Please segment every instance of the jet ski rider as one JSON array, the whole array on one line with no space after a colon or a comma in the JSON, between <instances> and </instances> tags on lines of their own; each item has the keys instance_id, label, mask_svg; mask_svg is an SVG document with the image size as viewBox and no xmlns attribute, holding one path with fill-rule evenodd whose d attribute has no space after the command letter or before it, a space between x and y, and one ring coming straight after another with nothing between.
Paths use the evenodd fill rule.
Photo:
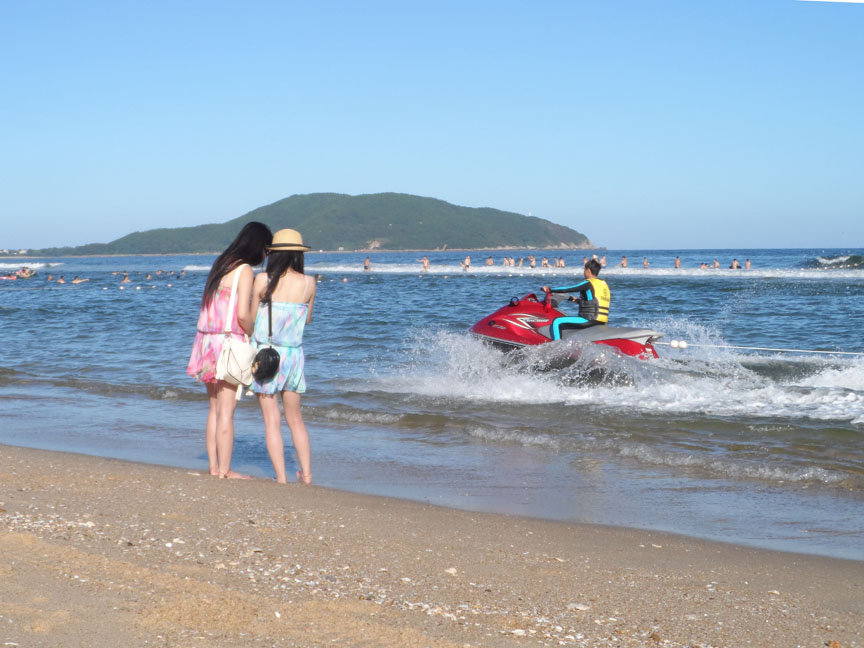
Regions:
<instances>
[{"instance_id":1,"label":"jet ski rider","mask_svg":"<svg viewBox=\"0 0 864 648\"><path fill-rule=\"evenodd\" d=\"M560 293L580 292L580 297L572 296L567 299L579 303L579 309L578 316L567 316L555 318L550 328L553 340L559 340L561 336L560 329L580 329L598 325L606 325L608 320L611 292L606 282L597 278L602 266L596 259L590 259L584 264L584 280L574 285L554 288L542 286L543 292Z\"/></svg>"}]
</instances>

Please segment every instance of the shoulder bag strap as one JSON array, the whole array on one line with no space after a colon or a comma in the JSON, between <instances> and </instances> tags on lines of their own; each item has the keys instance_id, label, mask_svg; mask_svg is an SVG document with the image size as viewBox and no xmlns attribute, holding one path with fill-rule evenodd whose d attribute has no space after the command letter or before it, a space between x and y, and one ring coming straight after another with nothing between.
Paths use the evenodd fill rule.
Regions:
<instances>
[{"instance_id":1,"label":"shoulder bag strap","mask_svg":"<svg viewBox=\"0 0 864 648\"><path fill-rule=\"evenodd\" d=\"M235 270L229 302L225 325L224 333L227 335L231 335L231 326L233 319L234 308L236 301L236 296L240 273L240 269L247 264L242 264L235 269Z\"/></svg>"},{"instance_id":2,"label":"shoulder bag strap","mask_svg":"<svg viewBox=\"0 0 864 648\"><path fill-rule=\"evenodd\" d=\"M273 301L272 294L270 300L268 304L268 341L270 346L273 347L272 340L272 317Z\"/></svg>"}]
</instances>

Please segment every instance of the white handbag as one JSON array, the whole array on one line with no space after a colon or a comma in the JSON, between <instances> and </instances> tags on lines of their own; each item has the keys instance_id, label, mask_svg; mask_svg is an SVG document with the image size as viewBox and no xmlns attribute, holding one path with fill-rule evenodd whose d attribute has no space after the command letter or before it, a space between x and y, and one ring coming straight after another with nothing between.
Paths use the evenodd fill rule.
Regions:
<instances>
[{"instance_id":1,"label":"white handbag","mask_svg":"<svg viewBox=\"0 0 864 648\"><path fill-rule=\"evenodd\" d=\"M245 333L242 341L231 336L231 326L236 298L237 288L240 274L239 270L240 266L235 273L232 286L225 326L225 336L220 354L217 360L215 376L217 380L223 380L230 384L248 386L253 382L252 365L257 351L249 342Z\"/></svg>"}]
</instances>

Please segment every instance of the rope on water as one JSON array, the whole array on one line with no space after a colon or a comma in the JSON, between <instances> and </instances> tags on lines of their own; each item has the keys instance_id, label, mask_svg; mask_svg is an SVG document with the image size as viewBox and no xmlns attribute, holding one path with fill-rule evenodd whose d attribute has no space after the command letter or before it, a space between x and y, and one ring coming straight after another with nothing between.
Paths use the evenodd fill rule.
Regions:
<instances>
[{"instance_id":1,"label":"rope on water","mask_svg":"<svg viewBox=\"0 0 864 648\"><path fill-rule=\"evenodd\" d=\"M689 343L683 340L672 340L669 342L653 342L652 345L661 345L684 349L692 347L717 348L781 352L834 355L841 355L864 356L864 352L834 351L778 348L747 346L725 345L705 344Z\"/></svg>"}]
</instances>

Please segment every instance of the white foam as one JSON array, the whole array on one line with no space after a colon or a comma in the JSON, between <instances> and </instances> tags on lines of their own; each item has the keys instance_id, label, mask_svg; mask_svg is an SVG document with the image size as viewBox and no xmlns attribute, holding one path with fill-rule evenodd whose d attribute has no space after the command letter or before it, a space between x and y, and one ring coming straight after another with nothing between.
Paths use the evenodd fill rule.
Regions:
<instances>
[{"instance_id":1,"label":"white foam","mask_svg":"<svg viewBox=\"0 0 864 648\"><path fill-rule=\"evenodd\" d=\"M545 345L525 351L521 356L495 351L471 335L440 332L417 338L412 365L390 374L382 373L374 388L397 393L411 393L428 397L495 403L553 403L621 414L668 414L719 417L771 417L846 422L858 425L864 423L864 360L804 360L810 368L808 377L793 379L771 379L742 364L745 360L755 367L761 362L802 362L793 358L748 356L724 349L689 348L685 351L669 352L670 357L647 361L620 357L597 345L586 346L577 365L550 371L551 363L569 348L565 344ZM606 368L624 376L627 380L581 387L578 379L585 366L601 356ZM716 339L708 330L690 324L687 338L707 341ZM427 353L430 348L436 349L434 356Z\"/></svg>"},{"instance_id":2,"label":"white foam","mask_svg":"<svg viewBox=\"0 0 864 648\"><path fill-rule=\"evenodd\" d=\"M0 269L4 270L6 269L17 270L26 267L33 269L49 268L63 265L63 262L37 262L23 261L21 262L10 263L6 262L0 262Z\"/></svg>"},{"instance_id":3,"label":"white foam","mask_svg":"<svg viewBox=\"0 0 864 648\"><path fill-rule=\"evenodd\" d=\"M184 266L183 270L187 272L209 272L212 266L210 265L188 265Z\"/></svg>"}]
</instances>

